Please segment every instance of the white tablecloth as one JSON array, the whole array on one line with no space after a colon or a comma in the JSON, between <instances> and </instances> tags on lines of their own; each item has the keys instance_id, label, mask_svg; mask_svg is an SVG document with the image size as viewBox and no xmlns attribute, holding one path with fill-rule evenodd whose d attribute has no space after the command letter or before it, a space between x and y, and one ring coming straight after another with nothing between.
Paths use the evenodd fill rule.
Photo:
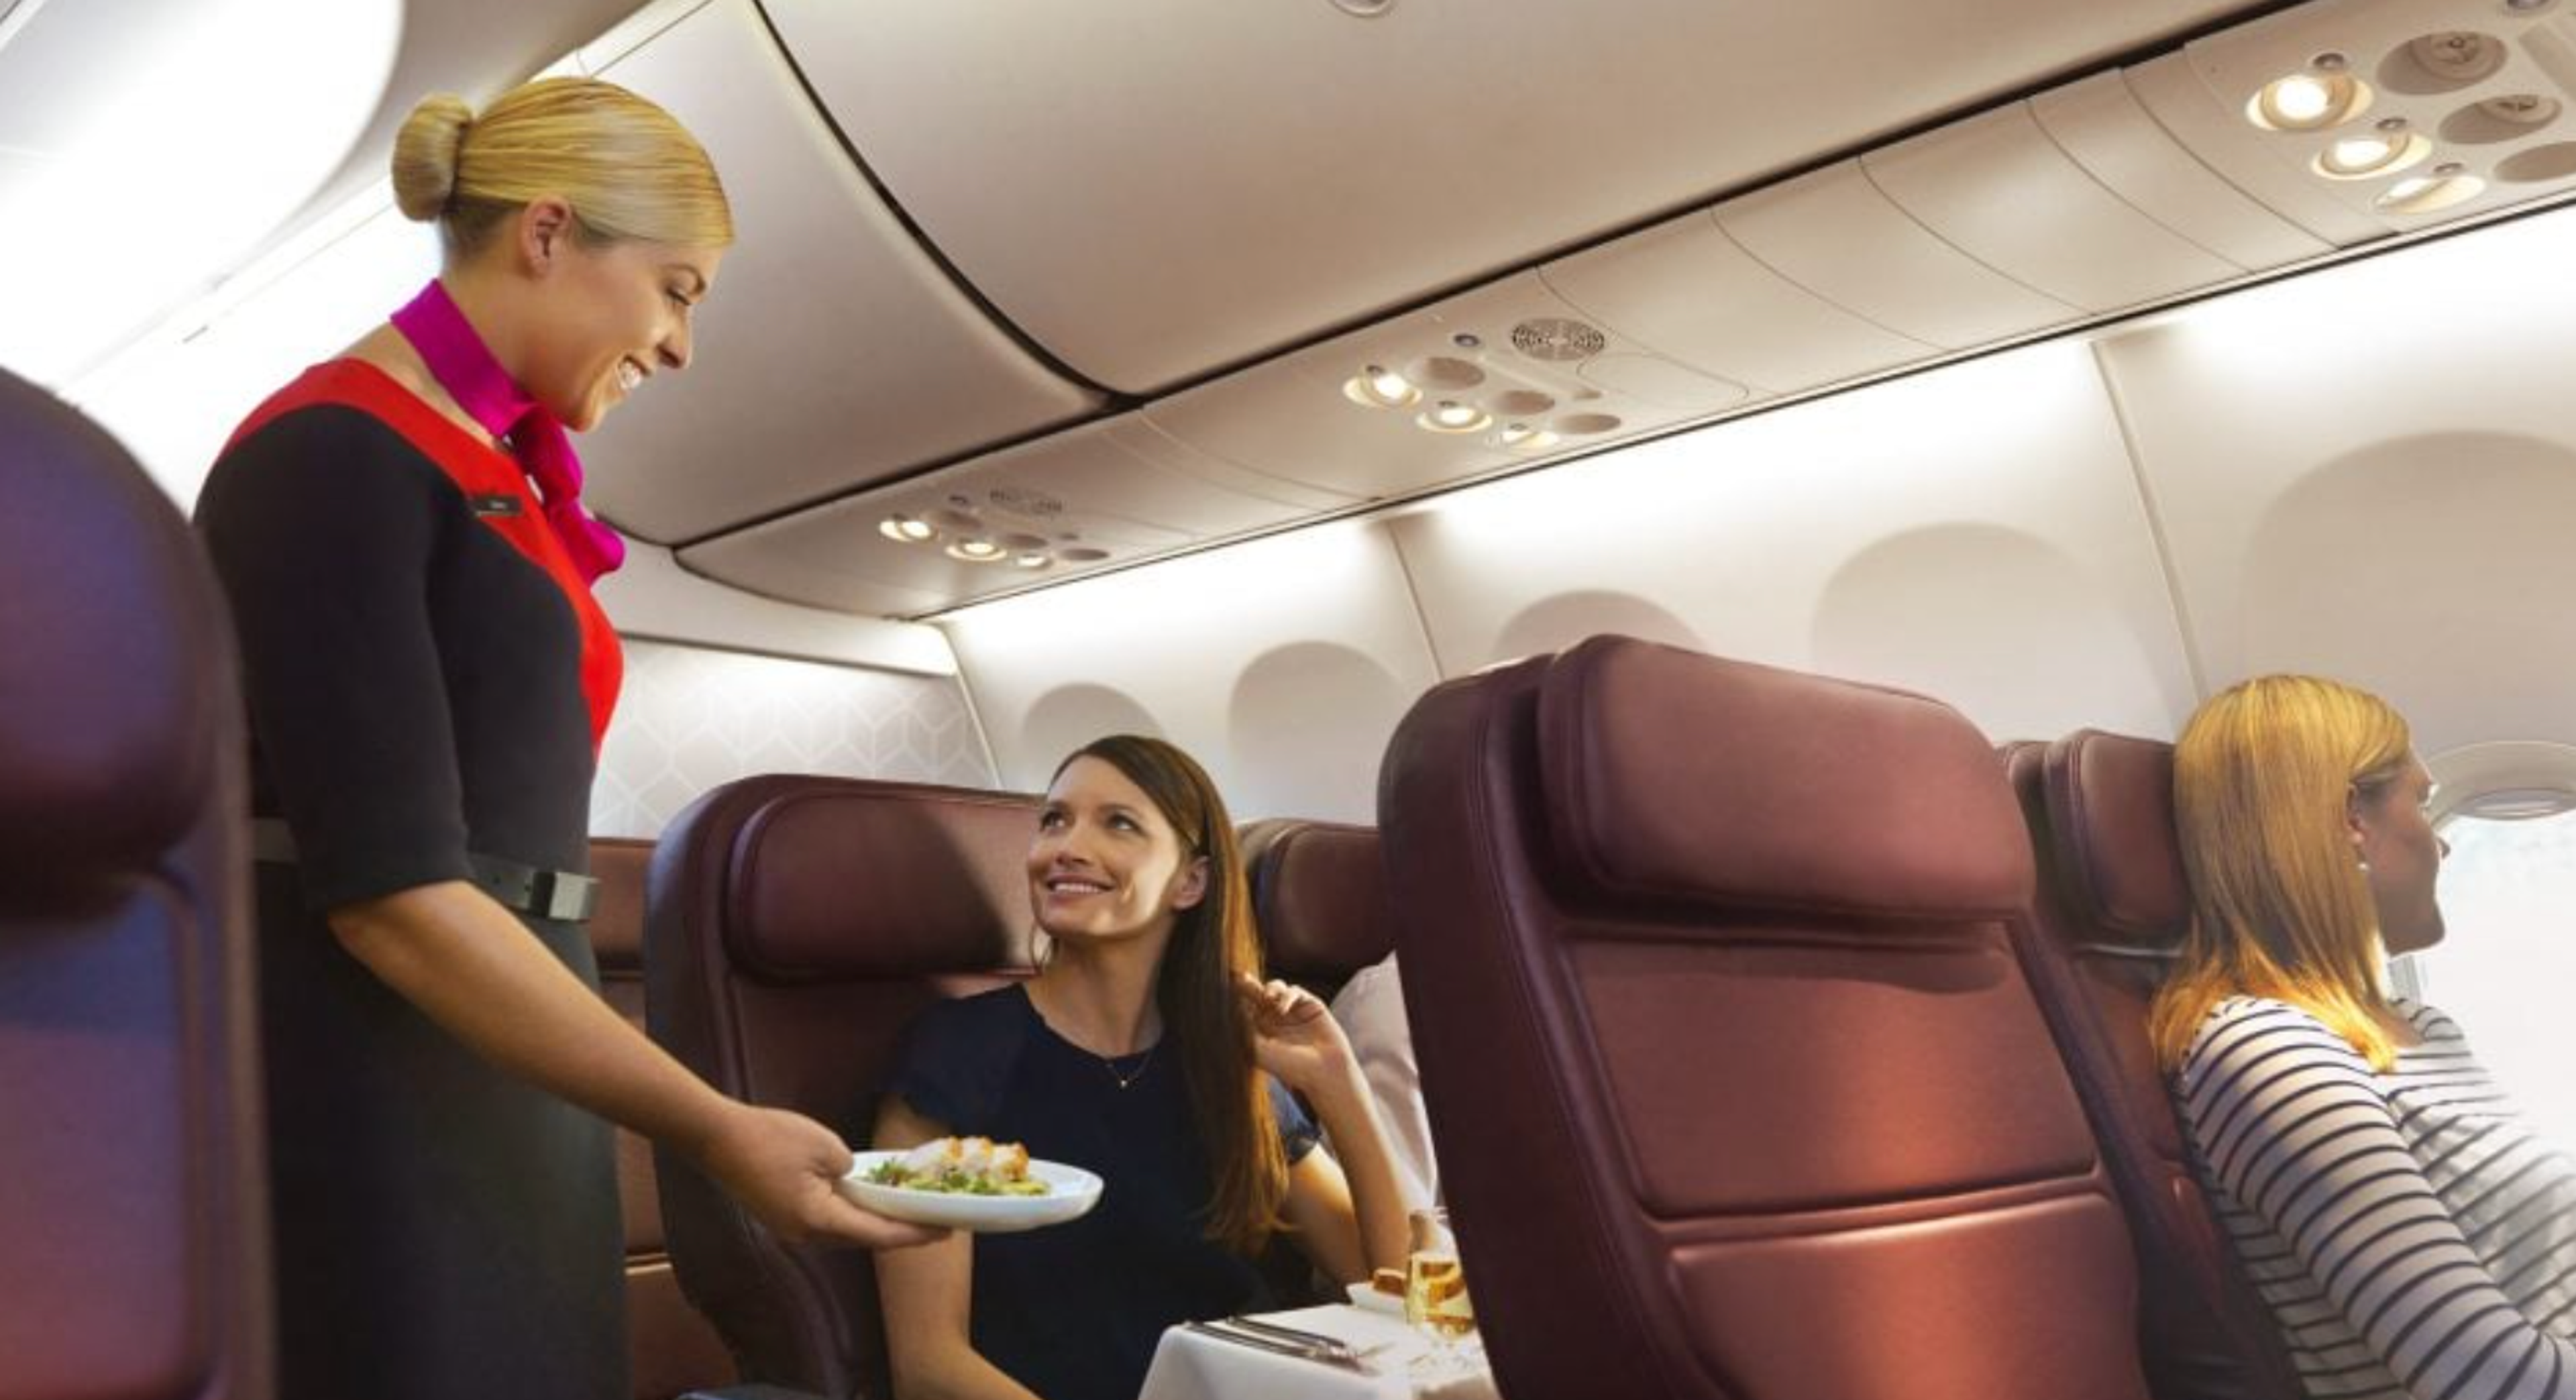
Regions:
<instances>
[{"instance_id":1,"label":"white tablecloth","mask_svg":"<svg viewBox=\"0 0 2576 1400\"><path fill-rule=\"evenodd\" d=\"M1345 1368L1257 1350L1177 1327L1164 1334L1138 1400L1417 1400L1500 1400L1489 1373L1479 1367L1468 1374L1434 1381L1413 1376L1410 1363L1432 1345L1399 1318L1342 1304L1264 1315L1264 1319L1285 1326L1335 1337L1362 1351L1384 1346L1367 1357L1378 1375L1364 1375Z\"/></svg>"}]
</instances>

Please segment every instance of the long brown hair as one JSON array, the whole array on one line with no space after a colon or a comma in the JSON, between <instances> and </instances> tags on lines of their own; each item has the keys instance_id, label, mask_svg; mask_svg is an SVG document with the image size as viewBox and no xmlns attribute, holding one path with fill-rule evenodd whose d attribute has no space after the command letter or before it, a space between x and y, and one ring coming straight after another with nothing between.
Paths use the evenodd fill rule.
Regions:
<instances>
[{"instance_id":1,"label":"long brown hair","mask_svg":"<svg viewBox=\"0 0 2576 1400\"><path fill-rule=\"evenodd\" d=\"M1288 1166L1266 1087L1255 1068L1252 1026L1234 987L1238 973L1262 977L1262 961L1244 865L1231 818L1212 780L1190 755L1160 739L1119 734L1094 741L1065 758L1055 776L1080 758L1095 758L1112 766L1147 795L1178 835L1185 860L1202 857L1208 863L1205 894L1194 906L1178 911L1159 969L1155 993L1168 1039L1175 1036L1193 1115L1210 1162L1212 1188L1204 1236L1246 1256L1257 1254L1285 1224L1281 1212L1288 1190Z\"/></svg>"},{"instance_id":2,"label":"long brown hair","mask_svg":"<svg viewBox=\"0 0 2576 1400\"><path fill-rule=\"evenodd\" d=\"M2350 803L2378 801L2405 769L2412 740L2404 718L2377 696L2330 680L2277 674L2244 681L2204 703L2176 745L2174 791L2178 832L2194 913L2179 964L2152 1006L2149 1031L2166 1067L2177 1069L2211 1007L2231 994L2270 997L2308 1010L2382 1072L2394 1067L2397 1048L2377 1016L2388 1009L2376 906L2346 829Z\"/></svg>"}]
</instances>

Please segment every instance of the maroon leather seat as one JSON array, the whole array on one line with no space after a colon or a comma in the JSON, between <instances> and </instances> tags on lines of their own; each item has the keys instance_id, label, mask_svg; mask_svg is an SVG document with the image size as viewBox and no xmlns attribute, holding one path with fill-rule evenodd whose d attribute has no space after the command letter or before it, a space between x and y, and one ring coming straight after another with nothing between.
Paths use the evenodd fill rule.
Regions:
<instances>
[{"instance_id":1,"label":"maroon leather seat","mask_svg":"<svg viewBox=\"0 0 2576 1400\"><path fill-rule=\"evenodd\" d=\"M1297 819L1266 819L1245 824L1238 832L1269 972L1329 999L1357 972L1387 956L1394 946L1393 926L1378 834L1373 827Z\"/></svg>"},{"instance_id":2,"label":"maroon leather seat","mask_svg":"<svg viewBox=\"0 0 2576 1400\"><path fill-rule=\"evenodd\" d=\"M666 830L650 862L645 947L647 1025L655 1039L728 1094L813 1115L863 1146L879 1087L916 1012L938 998L980 992L1031 969L1025 860L1039 805L1036 798L930 786L810 777L757 777L722 786L695 803ZM871 1258L864 1250L783 1246L685 1162L656 1152L668 1246L681 1288L726 1338L747 1379L841 1397L889 1394Z\"/></svg>"},{"instance_id":3,"label":"maroon leather seat","mask_svg":"<svg viewBox=\"0 0 2576 1400\"><path fill-rule=\"evenodd\" d=\"M40 391L0 373L0 750L0 1280L0 1398L120 1397L126 1400L257 1400L274 1392L244 816L244 741L227 623L212 579L181 516L107 435Z\"/></svg>"},{"instance_id":4,"label":"maroon leather seat","mask_svg":"<svg viewBox=\"0 0 2576 1400\"><path fill-rule=\"evenodd\" d=\"M631 1381L634 1400L668 1400L693 1390L732 1383L738 1372L714 1327L682 1296L668 1257L650 1141L622 1129L616 1132L618 1173L624 1224ZM588 929L599 965L603 996L639 1029L645 1021L642 948L646 876L652 841L596 837L591 843L591 873L600 883L600 901Z\"/></svg>"},{"instance_id":5,"label":"maroon leather seat","mask_svg":"<svg viewBox=\"0 0 2576 1400\"><path fill-rule=\"evenodd\" d=\"M2189 924L2189 894L2173 826L2171 746L2160 742L2087 730L2048 745L2007 745L2004 762L2032 830L2043 878L2031 970L2105 1149L2135 1237L2142 1274L2141 1341L2158 1400L2296 1400L2302 1393L2275 1324L2237 1267L2198 1183L2146 1030L2146 1013Z\"/></svg>"},{"instance_id":6,"label":"maroon leather seat","mask_svg":"<svg viewBox=\"0 0 2576 1400\"><path fill-rule=\"evenodd\" d=\"M2012 944L2032 894L2032 854L2015 801L1982 735L1949 708L1921 697L1606 638L1432 690L1398 728L1381 781L1381 820L1422 1082L1485 1341L1504 1392L1517 1400L1609 1396L1632 1400L2143 1400L2131 1243L2088 1125Z\"/></svg>"}]
</instances>

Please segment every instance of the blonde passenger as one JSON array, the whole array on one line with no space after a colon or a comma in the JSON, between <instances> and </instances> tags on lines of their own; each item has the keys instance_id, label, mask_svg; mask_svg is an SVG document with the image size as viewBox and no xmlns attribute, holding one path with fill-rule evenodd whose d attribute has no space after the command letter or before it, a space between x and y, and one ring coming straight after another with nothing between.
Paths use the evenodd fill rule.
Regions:
<instances>
[{"instance_id":1,"label":"blonde passenger","mask_svg":"<svg viewBox=\"0 0 2576 1400\"><path fill-rule=\"evenodd\" d=\"M589 429L656 375L690 363L693 309L710 291L734 230L712 161L667 112L611 84L567 77L525 85L477 114L454 97L423 101L398 136L394 184L404 213L440 224L446 251L441 275L383 325L271 396L232 436L201 494L197 520L233 610L251 727L260 967L281 1390L291 1400L624 1400L622 1234L609 1129L593 1112L676 1146L779 1233L901 1245L931 1236L855 1209L831 1190L850 1157L822 1124L726 1099L674 1062L601 1001L584 930L589 786L620 681L619 645L590 588L622 559L622 543L580 507L581 470L567 433Z\"/></svg>"},{"instance_id":2,"label":"blonde passenger","mask_svg":"<svg viewBox=\"0 0 2576 1400\"><path fill-rule=\"evenodd\" d=\"M2537 1140L2445 1015L2387 994L2384 959L2434 945L2445 933L2435 887L2444 848L2428 820L2432 781L2401 715L2377 697L2331 680L2270 675L2234 686L2200 708L2176 746L2174 796L2194 918L2182 960L2152 1010L2152 1034L2219 1213L2280 1326L2310 1396L2363 1400L2569 1400L2576 1385L2576 1162Z\"/></svg>"},{"instance_id":3,"label":"blonde passenger","mask_svg":"<svg viewBox=\"0 0 2576 1400\"><path fill-rule=\"evenodd\" d=\"M930 1008L914 1026L876 1121L877 1147L910 1147L951 1133L1025 1142L1032 1155L1088 1168L1108 1183L1099 1206L1075 1223L878 1256L877 1267L896 1392L904 1400L959 1397L1132 1400L1163 1331L1176 1323L1275 1306L1257 1262L1283 1236L1325 1275L1352 1283L1405 1258L1406 1205L1351 1044L1316 998L1262 978L1242 860L1224 804L1199 764L1161 740L1119 736L1093 743L1066 760L1053 779L1026 862L1030 900L1043 943L1040 972L1028 982ZM1340 1157L1326 1155L1292 1090L1313 1105Z\"/></svg>"}]
</instances>

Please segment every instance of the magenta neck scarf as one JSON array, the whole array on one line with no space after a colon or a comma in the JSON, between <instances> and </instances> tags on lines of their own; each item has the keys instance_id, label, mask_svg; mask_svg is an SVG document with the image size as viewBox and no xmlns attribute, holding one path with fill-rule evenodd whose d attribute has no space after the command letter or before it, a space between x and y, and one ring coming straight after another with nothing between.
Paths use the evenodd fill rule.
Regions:
<instances>
[{"instance_id":1,"label":"magenta neck scarf","mask_svg":"<svg viewBox=\"0 0 2576 1400\"><path fill-rule=\"evenodd\" d=\"M432 375L472 420L505 444L538 488L545 518L586 584L619 568L625 559L625 541L580 506L583 470L562 421L538 404L504 369L437 279L433 279L411 302L392 314L391 322L421 356Z\"/></svg>"}]
</instances>

